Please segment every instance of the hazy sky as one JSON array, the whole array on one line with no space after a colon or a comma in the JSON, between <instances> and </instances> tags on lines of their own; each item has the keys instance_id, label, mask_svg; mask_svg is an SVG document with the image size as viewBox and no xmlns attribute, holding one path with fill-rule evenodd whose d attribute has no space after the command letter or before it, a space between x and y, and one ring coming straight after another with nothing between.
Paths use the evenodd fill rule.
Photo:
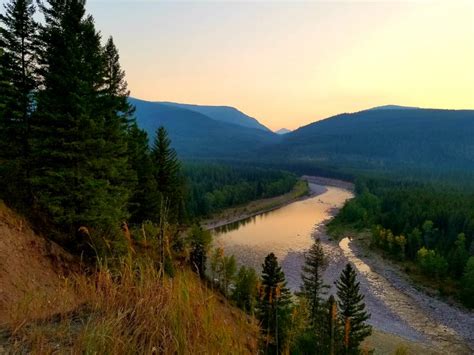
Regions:
<instances>
[{"instance_id":1,"label":"hazy sky","mask_svg":"<svg viewBox=\"0 0 474 355\"><path fill-rule=\"evenodd\" d=\"M113 35L119 48L132 95L142 99L191 103L235 106L273 129L284 127L294 128L331 115L386 104L395 104L441 108L474 108L474 0L416 1L313 1L205 2L113 0L89 0L87 7L104 36Z\"/></svg>"}]
</instances>

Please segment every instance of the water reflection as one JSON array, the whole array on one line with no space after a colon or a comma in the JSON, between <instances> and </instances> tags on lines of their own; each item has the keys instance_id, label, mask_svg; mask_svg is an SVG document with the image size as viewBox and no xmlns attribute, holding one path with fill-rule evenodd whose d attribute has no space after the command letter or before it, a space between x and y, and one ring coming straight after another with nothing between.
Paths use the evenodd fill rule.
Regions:
<instances>
[{"instance_id":1,"label":"water reflection","mask_svg":"<svg viewBox=\"0 0 474 355\"><path fill-rule=\"evenodd\" d=\"M216 245L224 248L227 254L234 254L241 265L253 266L259 273L264 258L269 252L274 252L283 266L289 285L293 290L299 287L301 267L303 260L303 252L311 246L313 231L331 217L334 208L341 207L346 200L353 196L350 191L334 187L324 187L319 185L309 184L313 191L320 191L320 195L301 201L295 202L282 208L249 218L217 228L213 231Z\"/></svg>"}]
</instances>

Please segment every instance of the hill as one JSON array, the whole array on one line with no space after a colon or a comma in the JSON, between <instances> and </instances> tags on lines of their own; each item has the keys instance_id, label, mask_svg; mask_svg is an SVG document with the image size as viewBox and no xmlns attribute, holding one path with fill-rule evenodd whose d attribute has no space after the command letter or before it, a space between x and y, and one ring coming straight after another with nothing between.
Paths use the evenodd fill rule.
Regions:
<instances>
[{"instance_id":1,"label":"hill","mask_svg":"<svg viewBox=\"0 0 474 355\"><path fill-rule=\"evenodd\" d=\"M181 108L200 113L209 117L215 120L227 123L243 126L243 127L259 129L266 131L271 131L263 125L256 119L245 114L237 109L233 107L225 106L214 106L198 105L186 104L170 102L159 102L159 103L175 107Z\"/></svg>"},{"instance_id":2,"label":"hill","mask_svg":"<svg viewBox=\"0 0 474 355\"><path fill-rule=\"evenodd\" d=\"M138 125L148 133L149 137L153 137L157 128L162 125L166 128L172 141L173 146L181 157L188 158L227 158L244 157L260 148L276 142L280 137L276 134L266 130L246 127L216 120L196 111L168 104L151 102L135 99L129 99L136 108L136 116Z\"/></svg>"},{"instance_id":3,"label":"hill","mask_svg":"<svg viewBox=\"0 0 474 355\"><path fill-rule=\"evenodd\" d=\"M34 232L27 221L8 208L0 200L0 267L1 271L0 276L0 325L15 320L16 316L16 310L27 303L32 303L30 298L34 295L48 299L53 300L61 287L61 279L75 269L77 265L73 257L54 243L39 236ZM42 307L30 310L36 316L46 316ZM74 293L69 292L60 294L64 298L74 298ZM52 310L55 312L66 311L70 309L59 307Z\"/></svg>"},{"instance_id":4,"label":"hill","mask_svg":"<svg viewBox=\"0 0 474 355\"><path fill-rule=\"evenodd\" d=\"M382 109L368 110L355 113L342 114L307 125L283 136L282 141L274 145L271 150L265 150L266 157L280 161L288 160L336 166L349 170L403 172L406 168L420 173L437 174L441 171L445 174L474 173L474 110L446 110L386 107Z\"/></svg>"},{"instance_id":5,"label":"hill","mask_svg":"<svg viewBox=\"0 0 474 355\"><path fill-rule=\"evenodd\" d=\"M207 287L196 274L185 268L179 270L173 279L161 278L155 264L144 259L135 259L133 266L126 263L111 269L104 262L96 270L90 264L87 272L83 272L77 260L52 242L35 234L26 220L0 202L0 327L0 353L16 354L21 353L128 353L217 353L223 349L233 354L257 353L258 326L253 318L233 306L220 294Z\"/></svg>"}]
</instances>

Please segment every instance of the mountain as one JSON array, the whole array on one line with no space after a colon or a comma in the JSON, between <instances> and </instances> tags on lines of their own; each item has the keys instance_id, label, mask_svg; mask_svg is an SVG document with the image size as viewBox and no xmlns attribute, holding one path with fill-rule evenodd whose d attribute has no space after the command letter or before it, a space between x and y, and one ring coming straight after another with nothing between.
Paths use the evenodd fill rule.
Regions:
<instances>
[{"instance_id":1,"label":"mountain","mask_svg":"<svg viewBox=\"0 0 474 355\"><path fill-rule=\"evenodd\" d=\"M154 136L157 128L162 125L166 128L172 141L173 146L182 158L242 158L268 145L276 143L280 138L277 134L267 130L251 128L214 119L199 112L170 104L157 102L151 102L130 98L130 103L136 107L135 115L139 126L147 132L151 140Z\"/></svg>"},{"instance_id":2,"label":"mountain","mask_svg":"<svg viewBox=\"0 0 474 355\"><path fill-rule=\"evenodd\" d=\"M291 132L291 130L284 128L282 128L280 129L275 132L276 134L283 135Z\"/></svg>"},{"instance_id":3,"label":"mountain","mask_svg":"<svg viewBox=\"0 0 474 355\"><path fill-rule=\"evenodd\" d=\"M342 114L307 125L283 136L281 140L270 149L266 148L259 156L268 159L326 165L349 170L380 171L408 173L415 172L434 174L444 173L474 172L474 110L440 110L436 109L400 108L391 106L383 109L372 109L355 113Z\"/></svg>"},{"instance_id":4,"label":"mountain","mask_svg":"<svg viewBox=\"0 0 474 355\"><path fill-rule=\"evenodd\" d=\"M218 121L234 124L250 128L260 129L266 131L271 131L259 122L254 118L247 115L233 107L223 106L209 106L199 105L185 104L170 102L159 102L159 103L175 107L181 108L200 113Z\"/></svg>"}]
</instances>

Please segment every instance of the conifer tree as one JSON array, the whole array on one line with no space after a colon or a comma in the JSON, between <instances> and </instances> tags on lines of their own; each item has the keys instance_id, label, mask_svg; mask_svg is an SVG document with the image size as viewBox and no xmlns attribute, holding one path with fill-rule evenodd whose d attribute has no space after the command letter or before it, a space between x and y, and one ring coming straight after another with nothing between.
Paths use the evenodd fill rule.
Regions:
<instances>
[{"instance_id":1,"label":"conifer tree","mask_svg":"<svg viewBox=\"0 0 474 355\"><path fill-rule=\"evenodd\" d=\"M275 354L284 353L286 346L286 337L288 329L290 325L291 307L291 293L287 287L284 273L278 263L276 256L271 252L265 259L262 268L260 295L257 306L257 315L260 322L261 328L264 352L268 354Z\"/></svg>"},{"instance_id":2,"label":"conifer tree","mask_svg":"<svg viewBox=\"0 0 474 355\"><path fill-rule=\"evenodd\" d=\"M327 341L326 312L326 305L323 297L327 292L328 286L324 284L322 274L327 265L327 260L325 256L319 239L317 239L305 256L305 265L303 266L301 294L307 301L309 309L309 321L316 339L317 346L321 348L326 345Z\"/></svg>"},{"instance_id":3,"label":"conifer tree","mask_svg":"<svg viewBox=\"0 0 474 355\"><path fill-rule=\"evenodd\" d=\"M153 168L158 190L163 198L167 203L169 205L170 215L175 221L180 219L180 215L183 210L183 186L181 174L181 167L175 151L171 146L171 141L169 138L165 128L162 126L157 129L151 153Z\"/></svg>"},{"instance_id":4,"label":"conifer tree","mask_svg":"<svg viewBox=\"0 0 474 355\"><path fill-rule=\"evenodd\" d=\"M324 301L323 297L327 292L328 286L324 284L324 281L322 275L327 265L327 261L319 239L317 239L305 255L305 265L303 266L301 294L308 300L310 311L310 320L313 326L322 321L321 311L324 306Z\"/></svg>"},{"instance_id":5,"label":"conifer tree","mask_svg":"<svg viewBox=\"0 0 474 355\"><path fill-rule=\"evenodd\" d=\"M102 107L104 100L103 88L107 87L105 83L105 61L100 41L100 35L95 29L94 22L91 16L85 16L84 0L48 0L47 4L40 6L45 17L45 22L40 31L40 51L39 59L42 88L37 97L37 108L33 122L35 163L33 167L31 180L34 194L38 207L48 215L50 219L70 235L74 234L80 226L91 227L113 232L126 216L125 209L128 197L126 191L117 182L117 176L123 166L123 159L114 157L106 146L111 139L107 134L106 123L110 118ZM124 153L121 148L119 154Z\"/></svg>"},{"instance_id":6,"label":"conifer tree","mask_svg":"<svg viewBox=\"0 0 474 355\"><path fill-rule=\"evenodd\" d=\"M3 54L0 58L1 75L2 85L0 97L1 102L0 115L0 157L2 161L0 175L5 189L4 194L13 199L23 199L29 197L29 189L27 185L29 174L30 147L29 143L30 127L30 120L33 107L32 100L33 92L37 86L36 66L37 32L37 25L33 17L36 10L32 0L11 0L4 5L5 14L0 14L0 47Z\"/></svg>"},{"instance_id":7,"label":"conifer tree","mask_svg":"<svg viewBox=\"0 0 474 355\"><path fill-rule=\"evenodd\" d=\"M336 283L337 288L338 304L340 319L340 324L344 329L340 332L344 334L343 348L346 354L359 354L359 344L367 337L372 333L372 327L365 322L371 317L365 310L364 296L360 292L360 284L356 279L356 272L350 264L347 264L345 268L342 272L339 279Z\"/></svg>"},{"instance_id":8,"label":"conifer tree","mask_svg":"<svg viewBox=\"0 0 474 355\"><path fill-rule=\"evenodd\" d=\"M128 130L127 141L128 159L131 170L136 174L136 180L131 185L132 194L129 203L130 221L133 223L139 223L146 220L153 221L157 220L157 212L160 208L160 197L157 188L157 183L153 174L153 167L151 161L148 137L146 132L142 130L137 126L136 122L132 122L129 126Z\"/></svg>"}]
</instances>

